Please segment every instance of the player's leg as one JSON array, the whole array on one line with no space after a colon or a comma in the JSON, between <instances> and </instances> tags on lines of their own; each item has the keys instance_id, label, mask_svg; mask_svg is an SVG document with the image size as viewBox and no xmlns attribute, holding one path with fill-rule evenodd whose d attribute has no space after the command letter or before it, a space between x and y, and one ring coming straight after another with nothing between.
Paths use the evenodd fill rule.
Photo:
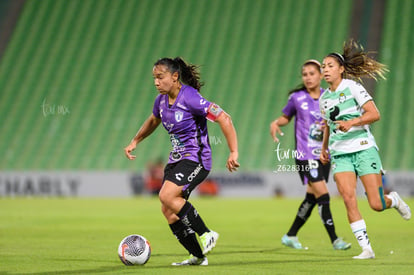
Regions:
<instances>
[{"instance_id":1,"label":"player's leg","mask_svg":"<svg viewBox=\"0 0 414 275\"><path fill-rule=\"evenodd\" d=\"M163 214L167 220L170 228L174 235L184 248L192 255L198 258L204 258L201 248L199 244L195 233L192 229L182 222L182 220L176 215L177 209L181 209L185 202L185 200L181 197L177 197L181 192L182 187L175 185L173 182L166 180L163 185L161 189L159 194L162 205L162 210ZM177 196L174 196L175 193Z\"/></svg>"},{"instance_id":2,"label":"player's leg","mask_svg":"<svg viewBox=\"0 0 414 275\"><path fill-rule=\"evenodd\" d=\"M337 236L333 219L332 214L330 208L330 197L325 180L321 180L316 182L311 183L308 188L312 190L313 194L315 194L317 205L318 203L318 211L322 222L329 236L334 249L339 250L345 250L351 248L351 243L347 243Z\"/></svg>"},{"instance_id":3,"label":"player's leg","mask_svg":"<svg viewBox=\"0 0 414 275\"><path fill-rule=\"evenodd\" d=\"M342 197L347 211L348 220L350 224L352 230L359 244L362 249L362 253L360 255L353 257L356 259L363 259L374 258L375 256L374 252L373 252L367 232L365 221L363 220L358 208L357 202L356 189L356 182L357 184L356 174L353 172L339 172L334 175L338 190Z\"/></svg>"},{"instance_id":4,"label":"player's leg","mask_svg":"<svg viewBox=\"0 0 414 275\"><path fill-rule=\"evenodd\" d=\"M182 197L186 199L186 203L177 215L190 227L197 232L200 238L201 243L203 247L203 254L205 255L211 251L216 245L219 235L218 233L208 228L199 214L192 204L187 200L192 192L208 175L209 171L205 170L199 163L191 162L188 165L190 173L188 179L192 179L182 188Z\"/></svg>"},{"instance_id":5,"label":"player's leg","mask_svg":"<svg viewBox=\"0 0 414 275\"><path fill-rule=\"evenodd\" d=\"M199 235L203 246L203 254L208 253L216 244L219 234L208 229L203 220L193 205L187 200L193 189L203 181L207 176L209 172L203 168L201 164L188 160L181 160L174 168L167 172L165 178L166 180L160 194L160 201L176 214L183 224L189 227Z\"/></svg>"},{"instance_id":6,"label":"player's leg","mask_svg":"<svg viewBox=\"0 0 414 275\"><path fill-rule=\"evenodd\" d=\"M307 190L304 200L301 203L296 214L294 221L286 235L290 237L298 236L297 235L298 232L305 223L310 216L313 209L316 204L316 199L312 192Z\"/></svg>"},{"instance_id":7,"label":"player's leg","mask_svg":"<svg viewBox=\"0 0 414 275\"><path fill-rule=\"evenodd\" d=\"M359 154L359 158L358 173L364 186L368 199L371 208L376 211L382 211L389 208L395 208L404 219L409 220L411 217L411 212L409 207L399 196L396 192L392 192L388 195L384 195L382 180L382 164L377 150L374 147L367 150L361 151Z\"/></svg>"},{"instance_id":8,"label":"player's leg","mask_svg":"<svg viewBox=\"0 0 414 275\"><path fill-rule=\"evenodd\" d=\"M297 237L297 234L301 227L305 224L311 213L313 209L316 204L316 199L312 193L307 192L304 199L300 205L292 225L287 233L282 237L281 242L286 246L297 249L301 249L303 248Z\"/></svg>"},{"instance_id":9,"label":"player's leg","mask_svg":"<svg viewBox=\"0 0 414 275\"><path fill-rule=\"evenodd\" d=\"M281 241L283 245L293 248L298 249L303 249L302 245L299 241L297 236L298 232L305 223L310 216L314 207L316 204L316 199L308 185L304 200L300 204L294 220L291 226L286 234L282 237ZM307 186L308 180L306 172L309 171L309 166L308 161L304 160L296 160L296 164L299 169L299 175L303 184Z\"/></svg>"}]
</instances>

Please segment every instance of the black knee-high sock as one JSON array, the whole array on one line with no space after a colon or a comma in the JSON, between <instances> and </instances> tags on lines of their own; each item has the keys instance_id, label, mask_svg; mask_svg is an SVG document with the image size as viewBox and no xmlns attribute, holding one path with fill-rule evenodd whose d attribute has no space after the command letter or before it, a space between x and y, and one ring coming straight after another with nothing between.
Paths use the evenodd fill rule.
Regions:
<instances>
[{"instance_id":1,"label":"black knee-high sock","mask_svg":"<svg viewBox=\"0 0 414 275\"><path fill-rule=\"evenodd\" d=\"M190 202L186 201L185 205L182 208L178 214L177 214L183 223L191 228L200 236L206 232L209 232L209 230L206 226L202 219L195 208L194 208Z\"/></svg>"},{"instance_id":2,"label":"black knee-high sock","mask_svg":"<svg viewBox=\"0 0 414 275\"><path fill-rule=\"evenodd\" d=\"M328 193L327 193L317 198L317 199L319 214L325 227L330 238L332 243L337 239L337 234L336 236L335 228L332 216L330 209L330 197Z\"/></svg>"},{"instance_id":3,"label":"black knee-high sock","mask_svg":"<svg viewBox=\"0 0 414 275\"><path fill-rule=\"evenodd\" d=\"M179 220L178 221L174 223L169 225L171 230L175 236L178 240L189 253L196 257L200 258L204 257L200 246L197 239L194 231L183 223L181 222L183 221Z\"/></svg>"},{"instance_id":4,"label":"black knee-high sock","mask_svg":"<svg viewBox=\"0 0 414 275\"><path fill-rule=\"evenodd\" d=\"M306 193L305 199L304 200L301 204L299 208L295 219L287 234L289 236L296 236L299 230L304 224L311 214L311 213L313 209L316 204L316 199L314 195L310 193Z\"/></svg>"}]
</instances>

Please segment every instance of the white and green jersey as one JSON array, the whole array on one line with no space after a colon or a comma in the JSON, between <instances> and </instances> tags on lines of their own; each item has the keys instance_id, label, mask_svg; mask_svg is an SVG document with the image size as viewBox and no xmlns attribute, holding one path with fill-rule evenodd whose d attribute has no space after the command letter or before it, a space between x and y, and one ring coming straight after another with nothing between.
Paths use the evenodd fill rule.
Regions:
<instances>
[{"instance_id":1,"label":"white and green jersey","mask_svg":"<svg viewBox=\"0 0 414 275\"><path fill-rule=\"evenodd\" d=\"M355 152L367 149L373 147L377 147L373 135L371 134L369 125L357 126L353 126L346 132L338 130L334 121L338 121L340 120L347 121L359 117L363 114L362 105L373 99L362 85L350 79L343 79L335 92L327 89L325 93L320 97L319 102L322 117L327 120L328 126L330 127L329 146L330 154L333 156Z\"/></svg>"}]
</instances>

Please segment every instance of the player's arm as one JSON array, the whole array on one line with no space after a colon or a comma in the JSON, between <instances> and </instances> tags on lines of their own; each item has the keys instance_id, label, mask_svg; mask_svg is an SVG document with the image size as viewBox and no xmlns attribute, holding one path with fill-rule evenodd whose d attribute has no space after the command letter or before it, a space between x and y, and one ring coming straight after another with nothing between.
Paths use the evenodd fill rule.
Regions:
<instances>
[{"instance_id":1,"label":"player's arm","mask_svg":"<svg viewBox=\"0 0 414 275\"><path fill-rule=\"evenodd\" d=\"M337 129L338 129L344 132L347 132L351 127L356 126L360 126L368 124L372 124L380 119L380 114L373 100L369 100L361 107L364 111L362 115L361 116L348 121L338 121L334 122L337 124Z\"/></svg>"},{"instance_id":2,"label":"player's arm","mask_svg":"<svg viewBox=\"0 0 414 275\"><path fill-rule=\"evenodd\" d=\"M128 146L124 148L124 150L125 154L128 159L132 160L136 158L136 156L131 154L131 152L135 149L138 144L148 136L158 127L161 122L161 119L156 117L152 114L146 119L146 120L138 131L134 138L133 138Z\"/></svg>"},{"instance_id":3,"label":"player's arm","mask_svg":"<svg viewBox=\"0 0 414 275\"><path fill-rule=\"evenodd\" d=\"M321 152L320 157L320 161L324 164L328 163L329 161L329 153L328 148L330 132L330 128L326 120L323 120L322 124L325 125L324 128L323 138Z\"/></svg>"},{"instance_id":4,"label":"player's arm","mask_svg":"<svg viewBox=\"0 0 414 275\"><path fill-rule=\"evenodd\" d=\"M231 172L236 171L237 169L240 165L237 160L238 160L238 147L237 134L233 124L231 118L226 112L222 111L220 115L217 117L215 121L219 124L224 135L227 141L227 142L230 152L226 165L227 169Z\"/></svg>"},{"instance_id":5,"label":"player's arm","mask_svg":"<svg viewBox=\"0 0 414 275\"><path fill-rule=\"evenodd\" d=\"M209 107L207 108L206 117L209 120L213 122L217 122L220 126L223 133L226 139L230 152L226 165L227 168L230 172L238 170L237 169L240 165L237 160L238 160L238 147L237 134L231 118L221 107L214 103L210 103Z\"/></svg>"},{"instance_id":6,"label":"player's arm","mask_svg":"<svg viewBox=\"0 0 414 275\"><path fill-rule=\"evenodd\" d=\"M290 121L291 119L292 118L284 114L270 123L270 133L272 137L275 142L279 142L279 140L276 135L277 134L283 136L284 134L279 127L287 125Z\"/></svg>"}]
</instances>

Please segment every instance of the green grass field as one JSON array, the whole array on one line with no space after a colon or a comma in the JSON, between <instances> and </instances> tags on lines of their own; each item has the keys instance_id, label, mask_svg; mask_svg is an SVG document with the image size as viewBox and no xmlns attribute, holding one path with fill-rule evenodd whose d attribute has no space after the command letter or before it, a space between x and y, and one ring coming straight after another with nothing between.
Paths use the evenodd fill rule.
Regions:
<instances>
[{"instance_id":1,"label":"green grass field","mask_svg":"<svg viewBox=\"0 0 414 275\"><path fill-rule=\"evenodd\" d=\"M369 209L366 200L360 199L360 208L366 221L370 238L376 254L376 260L353 260L352 256L359 254L360 250L347 222L344 206L339 198L332 199L331 205L338 235L352 243L352 249L345 251L334 251L315 208L310 218L298 235L303 245L308 246L309 250L295 250L281 246L280 239L292 222L300 200L296 199L249 199L195 198L191 201L196 207L209 227L219 232L220 236L217 246L209 256L209 266L172 267L170 262L182 260L188 256L170 231L160 211L160 206L157 198L139 197L127 199L96 199L46 198L0 199L0 274L191 274L382 274L414 274L414 226L412 221L404 221L395 210L389 210L383 213L377 213ZM117 257L117 249L119 242L127 235L136 233L143 235L152 243L152 257L145 266L124 266ZM406 201L414 207L414 198Z\"/></svg>"}]
</instances>

